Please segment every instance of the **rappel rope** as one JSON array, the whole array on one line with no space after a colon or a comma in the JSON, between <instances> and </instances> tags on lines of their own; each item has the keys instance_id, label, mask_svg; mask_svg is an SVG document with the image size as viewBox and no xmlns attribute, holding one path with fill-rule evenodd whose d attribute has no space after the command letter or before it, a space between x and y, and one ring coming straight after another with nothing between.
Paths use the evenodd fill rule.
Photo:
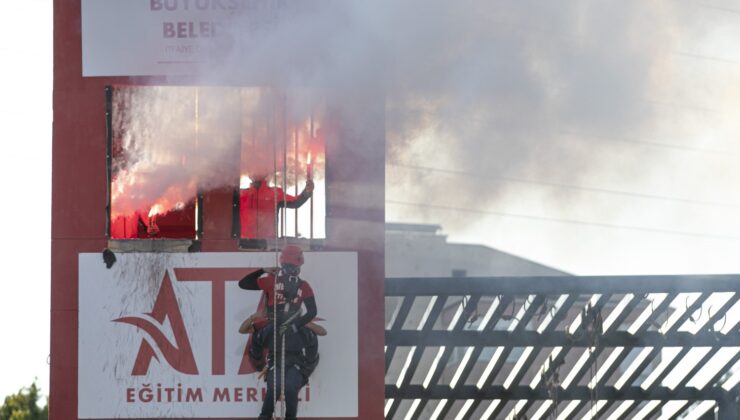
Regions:
<instances>
[{"instance_id":1,"label":"rappel rope","mask_svg":"<svg viewBox=\"0 0 740 420\"><path fill-rule=\"evenodd\" d=\"M277 220L285 220L285 210L287 206L287 138L286 115L285 111L286 104L283 98L280 108L282 112L281 114L283 142L283 162L282 195L283 204L282 209L283 213L279 219L277 188L273 188L273 199L275 219L275 245L279 243L279 231L282 225ZM276 411L277 399L280 403L280 415L276 418L283 419L285 415L285 334L281 334L280 359L273 365L273 419ZM276 351L280 326L278 324L277 311L278 299L277 290L278 278L282 272L281 268L273 277L273 350L274 355ZM277 163L277 137L273 135L273 178L276 185L278 180ZM276 392L277 382L277 369L280 369L280 394L279 399ZM279 248L275 246L275 266L279 268ZM298 315L297 311L282 323L287 324ZM287 246L287 235L282 231L283 247ZM283 306L285 312L290 308L286 299ZM275 99L273 95L273 110L275 110Z\"/></svg>"},{"instance_id":2,"label":"rappel rope","mask_svg":"<svg viewBox=\"0 0 740 420\"><path fill-rule=\"evenodd\" d=\"M287 187L286 183L287 179L287 141L286 137L287 133L286 120L286 101L283 95L281 104L282 118L282 130L281 130L283 142L283 157L282 161L283 165L282 178L282 198L283 202L281 219L283 230L285 226L285 217L287 210ZM284 418L285 402L285 334L283 333L281 339L281 357L280 362L281 368L281 380L280 385L281 393L280 397L281 403L281 418ZM283 289L284 301L284 313L288 311L290 306L285 295L285 285ZM287 242L287 235L282 230L283 244L282 248L285 249ZM290 319L286 319L283 322L286 326ZM275 228L276 236L278 235L278 229Z\"/></svg>"},{"instance_id":3,"label":"rappel rope","mask_svg":"<svg viewBox=\"0 0 740 420\"><path fill-rule=\"evenodd\" d=\"M279 333L281 337L280 358L273 363L273 419L283 419L285 415L285 334L280 334L280 327L289 323L300 314L300 308L278 326L277 306L278 302L278 279L282 273L279 260L280 250L277 245L280 241L280 233L282 233L282 248L287 247L286 223L285 219L287 210L287 140L288 136L287 125L287 105L285 96L276 99L276 93L272 91L270 96L273 111L277 111L276 108L280 108L281 114L283 150L282 169L282 185L281 198L283 205L281 209L278 208L278 195L277 188L273 188L273 201L275 218L274 223L275 240L274 244L275 266L278 270L273 276L273 356L276 353ZM277 121L273 119L273 123L267 126L273 128L273 180L278 186L278 173L277 130ZM283 313L289 311L290 307L285 296L283 287ZM277 383L277 369L280 369L280 393L279 398L276 391ZM278 400L280 404L279 416L275 416ZM297 237L298 214L296 210L295 220ZM298 176L296 167L296 188L298 188ZM313 115L311 121L311 131L313 136ZM297 144L294 158L297 163ZM313 229L311 225L311 238L313 235ZM273 117L277 112L272 112ZM282 210L282 215L277 210Z\"/></svg>"},{"instance_id":4,"label":"rappel rope","mask_svg":"<svg viewBox=\"0 0 740 420\"><path fill-rule=\"evenodd\" d=\"M280 274L280 269L275 273L273 273L273 358L277 349L278 324L277 323L277 309L278 301L277 288L278 278ZM276 392L277 382L277 361L273 361L273 419L276 419L275 415L278 397ZM273 136L273 179L277 181L277 145ZM273 198L274 214L277 215L277 190L273 187ZM275 246L274 250L275 258L275 267L279 267L279 252ZM278 239L277 226L277 217L274 222L275 224L275 244ZM280 418L283 418L284 404L281 398L281 403ZM285 385L281 383L281 390ZM274 101L272 107L274 112ZM268 180L263 181L268 183Z\"/></svg>"}]
</instances>

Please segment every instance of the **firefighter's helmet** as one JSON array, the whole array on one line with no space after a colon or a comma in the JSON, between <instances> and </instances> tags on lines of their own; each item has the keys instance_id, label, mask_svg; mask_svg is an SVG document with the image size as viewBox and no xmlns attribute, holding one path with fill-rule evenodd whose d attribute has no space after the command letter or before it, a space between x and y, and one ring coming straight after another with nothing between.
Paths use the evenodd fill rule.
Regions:
<instances>
[{"instance_id":1,"label":"firefighter's helmet","mask_svg":"<svg viewBox=\"0 0 740 420\"><path fill-rule=\"evenodd\" d=\"M300 267L304 264L304 258L302 249L296 245L288 245L283 248L280 257L280 265L288 264Z\"/></svg>"}]
</instances>

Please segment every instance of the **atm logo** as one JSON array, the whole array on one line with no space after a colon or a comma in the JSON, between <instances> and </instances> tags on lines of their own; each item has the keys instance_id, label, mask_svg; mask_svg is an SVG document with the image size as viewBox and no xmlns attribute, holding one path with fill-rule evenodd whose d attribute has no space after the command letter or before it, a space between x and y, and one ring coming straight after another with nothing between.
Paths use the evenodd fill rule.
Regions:
<instances>
[{"instance_id":1,"label":"atm logo","mask_svg":"<svg viewBox=\"0 0 740 420\"><path fill-rule=\"evenodd\" d=\"M178 372L190 375L199 375L199 371L186 327L169 272L165 272L161 285L151 311L140 316L126 316L112 320L116 322L133 325L143 330L150 340L142 337L131 374L135 376L146 376L153 358L161 363L150 341L157 347L167 363ZM229 281L237 281L256 268L175 268L174 273L177 281L203 281L212 283L212 309L211 338L212 350L211 375L225 375L225 284ZM237 374L248 374L256 371L249 359L246 347ZM162 330L165 320L169 320L174 343L170 341Z\"/></svg>"}]
</instances>

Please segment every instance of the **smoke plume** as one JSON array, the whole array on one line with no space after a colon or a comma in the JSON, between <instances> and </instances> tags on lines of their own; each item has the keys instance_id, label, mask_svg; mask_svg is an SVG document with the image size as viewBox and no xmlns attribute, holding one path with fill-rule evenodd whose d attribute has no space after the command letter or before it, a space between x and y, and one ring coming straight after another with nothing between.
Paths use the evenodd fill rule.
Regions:
<instances>
[{"instance_id":1,"label":"smoke plume","mask_svg":"<svg viewBox=\"0 0 740 420\"><path fill-rule=\"evenodd\" d=\"M464 177L435 177L433 184L425 171L388 170L394 186L415 185L413 191L403 190L409 200L422 201L433 191L455 192L445 198L459 205L481 207L496 199L500 188L486 177L500 175L536 177L573 182L615 151L619 144L604 137L629 138L649 128L653 118L649 103L666 65L665 46L672 42L676 18L671 1L572 2L405 0L407 1L266 1L246 2L224 25L225 37L214 39L212 63L199 69L199 82L209 85L261 85L277 89L293 97L290 112L302 117L323 104L360 140L368 121L386 121L388 162L455 169L471 175ZM199 178L204 176L212 187L226 181L218 175L221 156L234 152L232 141L215 137L208 140L211 147L195 169ZM215 125L228 125L230 102L226 99L210 111ZM151 188L163 189L172 180L174 165L146 174L161 181ZM365 116L372 102L385 101L385 115ZM357 149L362 153L363 142L355 140ZM177 139L176 133L167 133L168 138Z\"/></svg>"}]
</instances>

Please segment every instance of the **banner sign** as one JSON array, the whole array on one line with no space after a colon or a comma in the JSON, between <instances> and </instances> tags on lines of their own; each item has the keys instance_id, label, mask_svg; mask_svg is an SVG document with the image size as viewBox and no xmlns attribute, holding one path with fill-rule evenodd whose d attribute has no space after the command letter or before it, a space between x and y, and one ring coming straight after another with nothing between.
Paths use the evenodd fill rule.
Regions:
<instances>
[{"instance_id":1,"label":"banner sign","mask_svg":"<svg viewBox=\"0 0 740 420\"><path fill-rule=\"evenodd\" d=\"M289 2L285 0L81 0L82 54L82 76L121 76L192 75L204 66L216 66L225 59L251 50L263 35L273 30L279 21L287 15L298 13L299 9L308 7L309 1Z\"/></svg>"},{"instance_id":2,"label":"banner sign","mask_svg":"<svg viewBox=\"0 0 740 420\"><path fill-rule=\"evenodd\" d=\"M242 418L258 416L266 391L265 381L259 380L246 352L249 336L238 333L240 323L257 310L261 292L239 289L237 282L246 274L258 268L276 266L276 253L251 253L120 253L111 269L107 269L99 253L79 255L78 417L83 419L156 418ZM329 332L319 339L320 363L299 395L299 417L304 418L358 417L358 371L357 256L353 253L318 253L306 253L300 277L308 282L315 293L318 309L318 323Z\"/></svg>"}]
</instances>

